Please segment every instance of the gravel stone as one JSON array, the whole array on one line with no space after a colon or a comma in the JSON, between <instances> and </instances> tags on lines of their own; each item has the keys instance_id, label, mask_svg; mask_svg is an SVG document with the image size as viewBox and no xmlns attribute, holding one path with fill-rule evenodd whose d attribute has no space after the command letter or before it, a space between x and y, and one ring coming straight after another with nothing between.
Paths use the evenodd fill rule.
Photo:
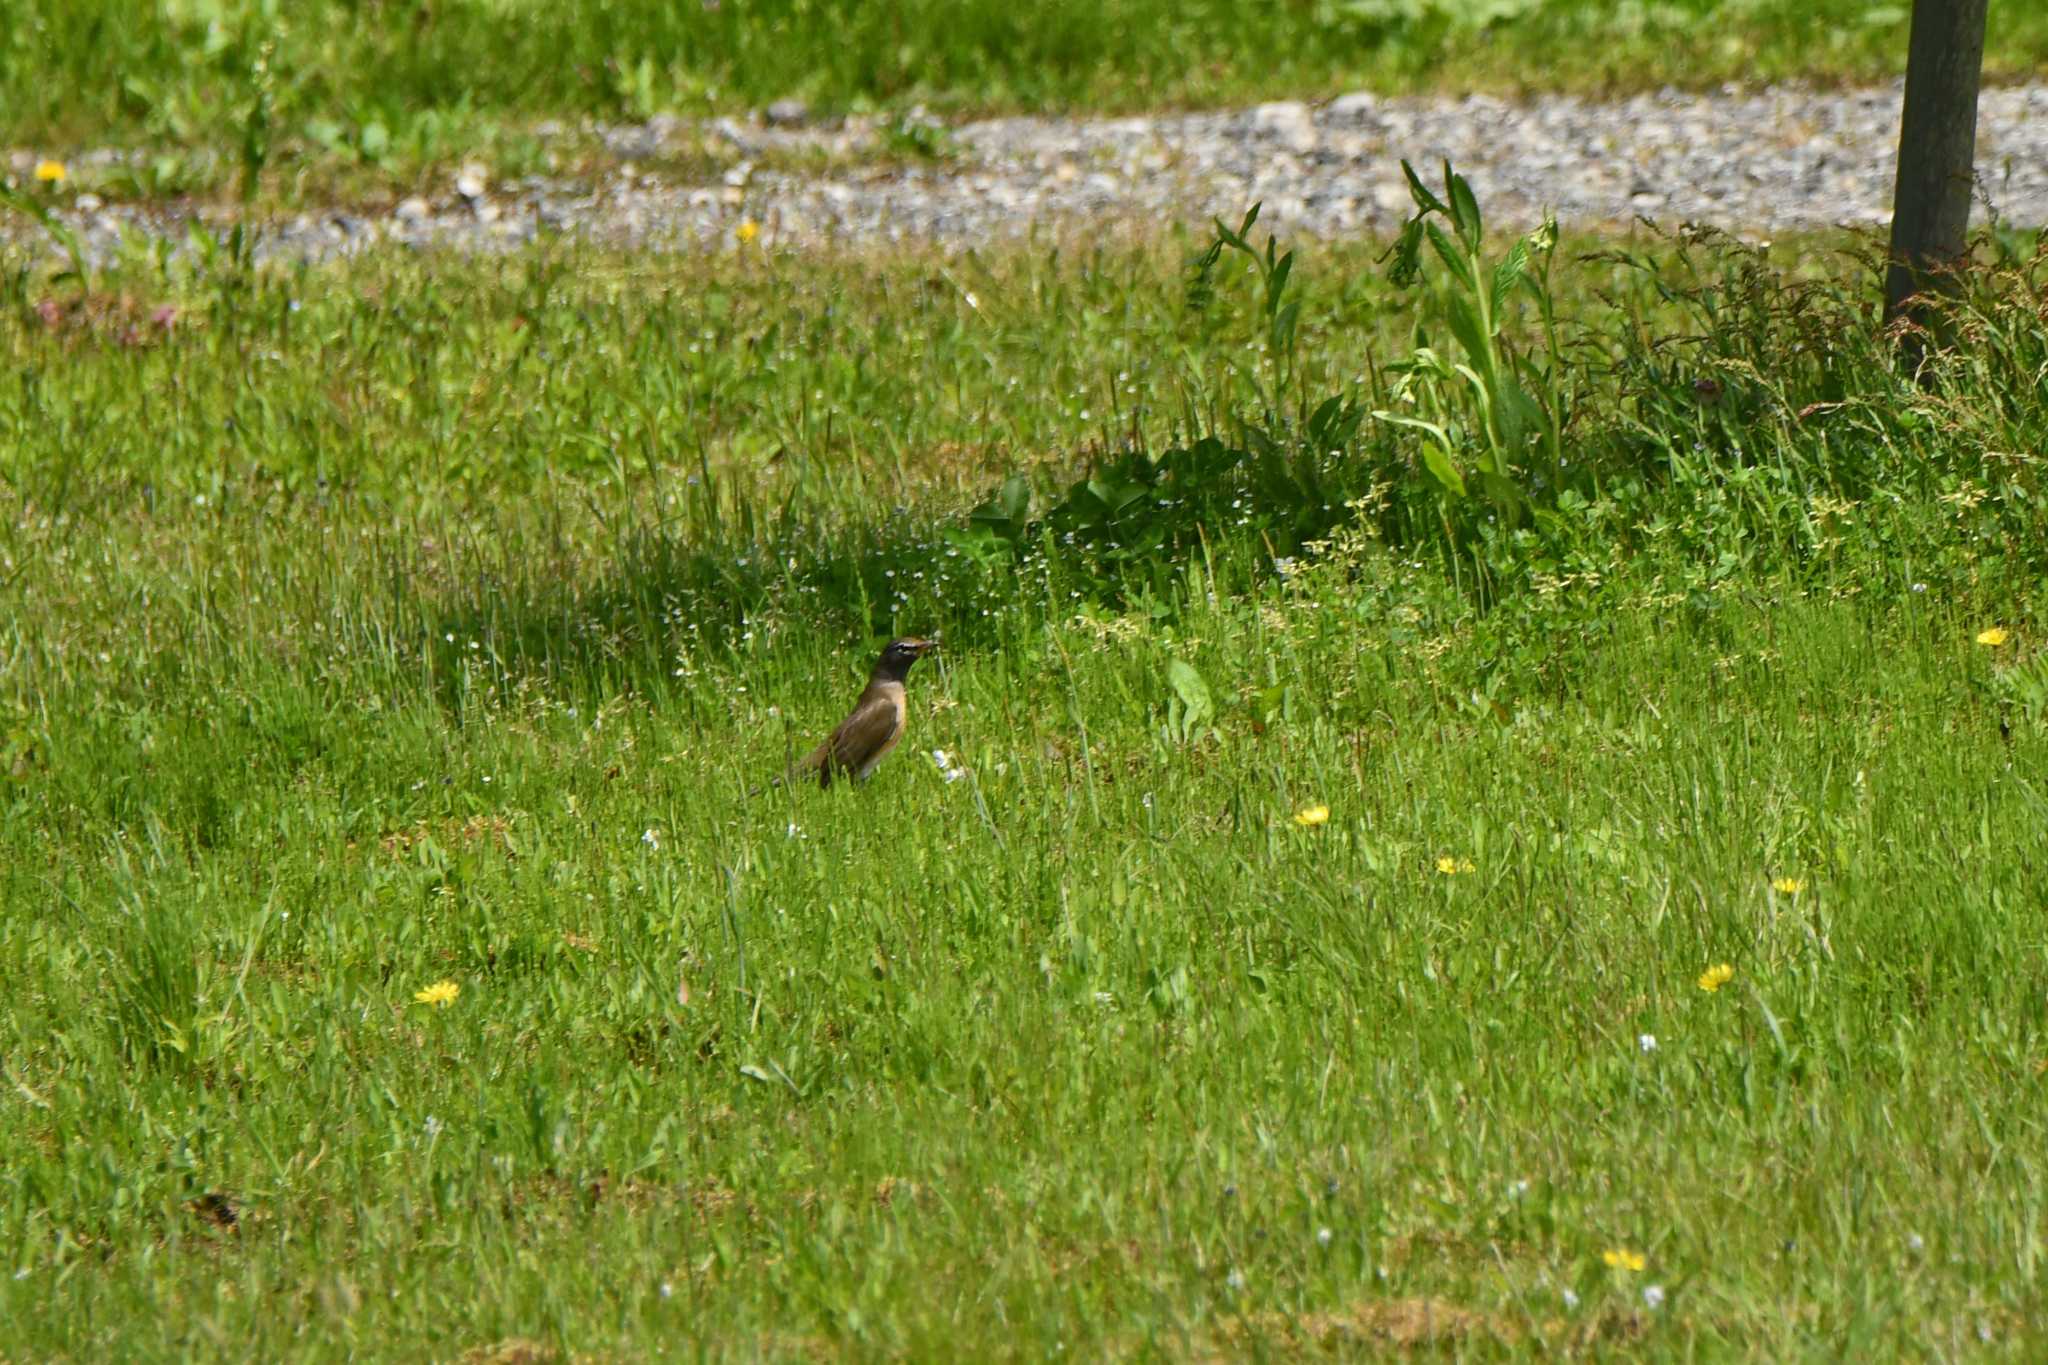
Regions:
<instances>
[{"instance_id":1,"label":"gravel stone","mask_svg":"<svg viewBox=\"0 0 2048 1365\"><path fill-rule=\"evenodd\" d=\"M297 215L259 225L258 255L289 260L347 254L379 240L455 250L509 250L544 230L615 246L684 251L731 248L734 227L751 218L775 249L922 241L958 249L1029 236L1096 235L1119 224L1235 222L1254 200L1264 203L1260 224L1282 234L1325 237L1392 232L1413 208L1399 166L1404 157L1433 185L1446 157L1470 180L1491 225L1526 228L1552 211L1566 228L1595 229L1647 218L1664 227L1697 222L1751 235L1839 225L1878 230L1889 221L1901 88L1838 92L1777 88L1697 94L1665 91L1610 103L1556 95L1516 103L1492 98L1385 98L1361 91L1317 107L1287 101L1241 110L1109 118L1002 117L947 127L944 156L931 161L891 158L882 120L862 116L830 128L799 124L772 106L763 120L691 122L671 117L594 130L617 157L639 160L710 137L730 142L746 159L709 184L666 185L625 165L593 184L538 177L490 184L481 166L466 168L446 203L411 196L379 216ZM2012 226L2048 225L2048 83L1984 91L1979 115L1979 223L1991 212ZM97 259L112 258L123 232L183 240L185 221L195 217L217 230L233 220L231 208L129 203L85 213L76 202L60 211ZM0 223L0 242L48 242L18 218ZM802 175L772 166L800 161L875 160ZM143 159L147 153L82 152L73 164ZM39 152L1 153L18 174Z\"/></svg>"},{"instance_id":2,"label":"gravel stone","mask_svg":"<svg viewBox=\"0 0 2048 1365\"><path fill-rule=\"evenodd\" d=\"M1339 124L1357 121L1370 116L1380 101L1380 97L1368 92L1358 92L1337 97L1325 107L1325 113L1328 121Z\"/></svg>"},{"instance_id":3,"label":"gravel stone","mask_svg":"<svg viewBox=\"0 0 2048 1365\"><path fill-rule=\"evenodd\" d=\"M1254 137L1275 143L1296 155L1305 155L1316 148L1319 135L1309 107L1300 101L1262 104L1252 111L1251 126Z\"/></svg>"}]
</instances>

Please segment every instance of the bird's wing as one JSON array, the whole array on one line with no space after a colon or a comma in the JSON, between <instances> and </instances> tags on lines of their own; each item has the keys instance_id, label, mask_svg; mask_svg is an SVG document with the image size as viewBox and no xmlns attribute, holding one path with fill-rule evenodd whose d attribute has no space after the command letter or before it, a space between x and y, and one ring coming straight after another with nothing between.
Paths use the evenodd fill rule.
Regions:
<instances>
[{"instance_id":1,"label":"bird's wing","mask_svg":"<svg viewBox=\"0 0 2048 1365\"><path fill-rule=\"evenodd\" d=\"M817 757L827 770L827 781L834 770L857 773L865 764L891 746L898 734L902 719L900 707L887 695L864 696L824 744Z\"/></svg>"},{"instance_id":2,"label":"bird's wing","mask_svg":"<svg viewBox=\"0 0 2048 1365\"><path fill-rule=\"evenodd\" d=\"M827 739L777 777L749 792L749 796L759 795L761 791L816 774L821 786L828 786L840 774L857 774L865 763L891 747L900 732L903 716L899 706L887 693L864 693L853 709Z\"/></svg>"}]
</instances>

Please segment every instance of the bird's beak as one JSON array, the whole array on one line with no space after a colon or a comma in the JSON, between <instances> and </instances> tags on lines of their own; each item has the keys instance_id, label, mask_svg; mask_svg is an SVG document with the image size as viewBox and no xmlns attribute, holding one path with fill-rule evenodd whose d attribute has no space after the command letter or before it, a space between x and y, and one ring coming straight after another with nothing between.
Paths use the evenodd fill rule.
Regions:
<instances>
[{"instance_id":1,"label":"bird's beak","mask_svg":"<svg viewBox=\"0 0 2048 1365\"><path fill-rule=\"evenodd\" d=\"M919 657L938 652L939 648L939 642L932 639L922 639L916 642L916 647Z\"/></svg>"}]
</instances>

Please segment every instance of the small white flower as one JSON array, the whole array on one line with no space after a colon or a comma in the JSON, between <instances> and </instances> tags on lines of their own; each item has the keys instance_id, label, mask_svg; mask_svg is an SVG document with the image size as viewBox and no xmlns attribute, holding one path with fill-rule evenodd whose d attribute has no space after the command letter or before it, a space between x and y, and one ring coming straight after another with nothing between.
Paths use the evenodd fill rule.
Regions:
<instances>
[{"instance_id":1,"label":"small white flower","mask_svg":"<svg viewBox=\"0 0 2048 1365\"><path fill-rule=\"evenodd\" d=\"M1529 1179L1523 1178L1511 1182L1506 1191L1511 1199L1519 1200L1527 1196L1531 1188Z\"/></svg>"},{"instance_id":2,"label":"small white flower","mask_svg":"<svg viewBox=\"0 0 2048 1365\"><path fill-rule=\"evenodd\" d=\"M1916 582L1911 585L1911 591L1916 594L1924 594L1927 590L1928 585L1924 582Z\"/></svg>"},{"instance_id":3,"label":"small white flower","mask_svg":"<svg viewBox=\"0 0 2048 1365\"><path fill-rule=\"evenodd\" d=\"M786 832L786 837L793 838L799 838L804 837L804 833L800 827L796 822L793 821L788 824Z\"/></svg>"},{"instance_id":4,"label":"small white flower","mask_svg":"<svg viewBox=\"0 0 2048 1365\"><path fill-rule=\"evenodd\" d=\"M674 1291L671 1282L663 1281L659 1286L659 1293L661 1298L668 1299L672 1297Z\"/></svg>"},{"instance_id":5,"label":"small white flower","mask_svg":"<svg viewBox=\"0 0 2048 1365\"><path fill-rule=\"evenodd\" d=\"M1318 1228L1315 1235L1318 1246L1327 1248L1333 1240L1333 1232L1328 1226Z\"/></svg>"},{"instance_id":6,"label":"small white flower","mask_svg":"<svg viewBox=\"0 0 2048 1365\"><path fill-rule=\"evenodd\" d=\"M655 828L650 827L642 833L641 842L650 848L658 850L660 846L660 840L658 832Z\"/></svg>"},{"instance_id":7,"label":"small white flower","mask_svg":"<svg viewBox=\"0 0 2048 1365\"><path fill-rule=\"evenodd\" d=\"M1566 1288L1561 1291L1561 1298L1564 1305L1567 1309L1576 1309L1580 1303L1579 1297L1572 1289Z\"/></svg>"},{"instance_id":8,"label":"small white flower","mask_svg":"<svg viewBox=\"0 0 2048 1365\"><path fill-rule=\"evenodd\" d=\"M1653 1284L1645 1287L1642 1292L1643 1301L1646 1307L1653 1311L1660 1309L1665 1300L1665 1291L1662 1286Z\"/></svg>"},{"instance_id":9,"label":"small white flower","mask_svg":"<svg viewBox=\"0 0 2048 1365\"><path fill-rule=\"evenodd\" d=\"M1637 1045L1641 1053L1646 1054L1654 1053L1658 1046L1658 1041L1654 1034L1644 1033L1637 1038Z\"/></svg>"},{"instance_id":10,"label":"small white flower","mask_svg":"<svg viewBox=\"0 0 2048 1365\"><path fill-rule=\"evenodd\" d=\"M427 1138L431 1140L437 1138L443 1130L444 1125L436 1116L430 1115L424 1120L423 1128Z\"/></svg>"},{"instance_id":11,"label":"small white flower","mask_svg":"<svg viewBox=\"0 0 2048 1365\"><path fill-rule=\"evenodd\" d=\"M1907 1247L1916 1254L1924 1251L1925 1244L1922 1236L1917 1233L1911 1233L1907 1239Z\"/></svg>"},{"instance_id":12,"label":"small white flower","mask_svg":"<svg viewBox=\"0 0 2048 1365\"><path fill-rule=\"evenodd\" d=\"M1246 1286L1246 1280L1241 1270L1233 1268L1226 1277L1226 1284L1233 1291L1242 1292Z\"/></svg>"}]
</instances>

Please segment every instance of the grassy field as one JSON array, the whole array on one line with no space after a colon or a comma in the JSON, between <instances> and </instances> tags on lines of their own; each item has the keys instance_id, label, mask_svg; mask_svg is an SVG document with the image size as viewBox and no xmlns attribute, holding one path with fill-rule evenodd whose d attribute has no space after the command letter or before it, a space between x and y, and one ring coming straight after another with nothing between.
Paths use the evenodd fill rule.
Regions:
<instances>
[{"instance_id":1,"label":"grassy field","mask_svg":"<svg viewBox=\"0 0 2048 1365\"><path fill-rule=\"evenodd\" d=\"M1133 110L1331 96L1353 90L1626 93L1671 84L1699 88L1732 81L1869 82L1902 74L1909 5L1859 0L1664 0L1294 0L1276 5L1217 0L1052 0L1023 6L990 0L904 0L883 6L831 0L619 0L565 5L525 0L316 0L286 7L273 0L76 0L0 7L0 98L7 144L60 155L88 146L150 147L152 155L94 178L98 194L213 194L232 183L252 127L283 184L305 181L311 198L366 184L397 194L478 155L503 175L562 170L589 149L542 148L529 133L537 121L747 112L789 96L822 112ZM1992 80L2036 79L2048 65L2048 9L2020 2L1991 5L1986 70Z\"/></svg>"},{"instance_id":2,"label":"grassy field","mask_svg":"<svg viewBox=\"0 0 2048 1365\"><path fill-rule=\"evenodd\" d=\"M1548 467L1521 447L1486 481L1487 422L1412 349L1451 324L1456 287L1392 288L1375 246L1307 251L1278 286L1234 251L1201 271L1198 240L995 257L373 259L290 274L130 262L91 292L10 266L0 305L0 965L10 985L0 1106L0 1356L19 1358L1242 1357L1258 1353L2038 1359L2043 1351L2044 760L2041 257L2010 237L1958 322L1958 353L1922 388L1891 372L1849 244L1567 243L1501 313L1498 362L1560 426ZM742 793L838 718L881 638L939 631L947 650L912 677L912 737L867 788ZM1448 493L1417 432L1370 409L1438 421L1469 489Z\"/></svg>"}]
</instances>

